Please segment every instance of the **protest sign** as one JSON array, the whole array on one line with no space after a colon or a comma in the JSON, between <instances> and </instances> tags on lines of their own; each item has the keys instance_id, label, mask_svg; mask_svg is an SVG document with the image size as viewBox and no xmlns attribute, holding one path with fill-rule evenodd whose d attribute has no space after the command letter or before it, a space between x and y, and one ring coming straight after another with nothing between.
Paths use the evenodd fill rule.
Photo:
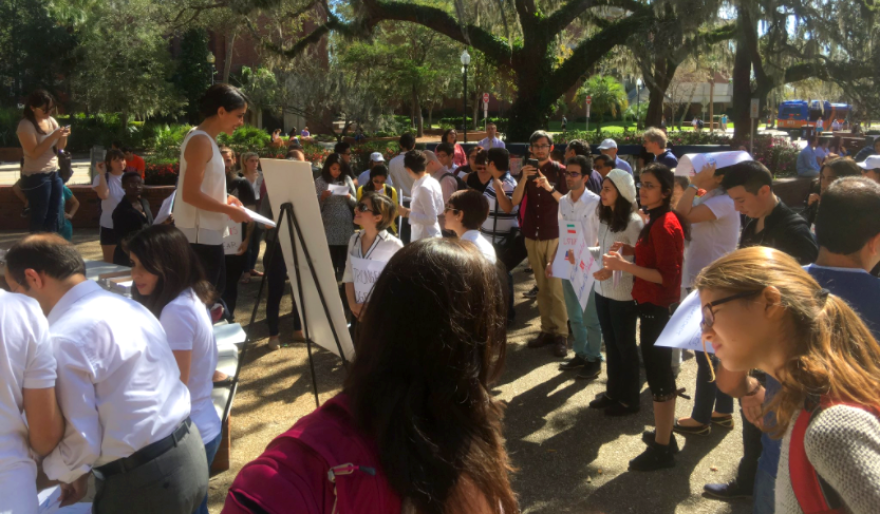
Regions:
<instances>
[{"instance_id":1,"label":"protest sign","mask_svg":"<svg viewBox=\"0 0 880 514\"><path fill-rule=\"evenodd\" d=\"M576 247L571 251L574 258L575 265L571 266L571 272L568 279L571 283L579 301L582 311L586 309L590 293L592 289L595 279L593 274L600 269L599 263L595 260L586 243L581 236Z\"/></svg>"},{"instance_id":2,"label":"protest sign","mask_svg":"<svg viewBox=\"0 0 880 514\"><path fill-rule=\"evenodd\" d=\"M234 221L231 218L227 217L227 235L225 235L223 239L224 255L235 255L237 252L243 240L242 228L242 224Z\"/></svg>"},{"instance_id":3,"label":"protest sign","mask_svg":"<svg viewBox=\"0 0 880 514\"><path fill-rule=\"evenodd\" d=\"M332 195L343 196L349 195L351 192L347 185L338 185L328 184L328 190L331 191Z\"/></svg>"},{"instance_id":4,"label":"protest sign","mask_svg":"<svg viewBox=\"0 0 880 514\"><path fill-rule=\"evenodd\" d=\"M367 302L374 285L378 279L387 262L381 261L371 260L350 256L353 274L352 279L355 291L355 297L356 303L362 304Z\"/></svg>"},{"instance_id":5,"label":"protest sign","mask_svg":"<svg viewBox=\"0 0 880 514\"><path fill-rule=\"evenodd\" d=\"M553 276L557 278L569 279L571 275L571 270L572 266L566 258L568 252L574 249L583 239L581 226L578 222L572 221L559 220L559 240L557 253L552 265ZM535 270L536 274L540 270Z\"/></svg>"},{"instance_id":6,"label":"protest sign","mask_svg":"<svg viewBox=\"0 0 880 514\"><path fill-rule=\"evenodd\" d=\"M694 290L680 304L657 340L654 346L683 349L697 351L704 351L702 343L702 330L700 324L702 320L702 306L698 291ZM710 344L704 349L710 353L714 353Z\"/></svg>"}]
</instances>

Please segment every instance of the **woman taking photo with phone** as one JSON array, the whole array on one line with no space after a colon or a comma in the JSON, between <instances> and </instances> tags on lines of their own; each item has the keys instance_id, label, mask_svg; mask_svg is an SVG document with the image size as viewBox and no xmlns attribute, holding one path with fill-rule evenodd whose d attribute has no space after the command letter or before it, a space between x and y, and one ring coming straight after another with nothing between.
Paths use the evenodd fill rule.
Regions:
<instances>
[{"instance_id":1,"label":"woman taking photo with phone","mask_svg":"<svg viewBox=\"0 0 880 514\"><path fill-rule=\"evenodd\" d=\"M238 223L248 222L250 218L237 198L227 193L225 163L215 139L221 132L230 135L244 123L243 119L247 108L247 99L240 90L227 84L215 84L209 88L200 101L200 109L203 120L201 124L189 132L182 143L177 196L173 209L175 224L184 234L201 262L206 278L220 295L224 291L226 278L225 259L222 242L229 218Z\"/></svg>"},{"instance_id":2,"label":"woman taking photo with phone","mask_svg":"<svg viewBox=\"0 0 880 514\"><path fill-rule=\"evenodd\" d=\"M776 514L800 514L804 512L845 512L853 514L875 513L880 502L880 384L880 347L856 312L843 300L824 289L791 257L780 251L764 247L752 247L738 250L712 263L697 278L695 286L699 291L702 308L704 342L711 345L725 370L734 372L763 371L778 381L781 387L764 411L775 412L774 437L783 437L776 481ZM824 501L827 505L810 504L809 499Z\"/></svg>"},{"instance_id":3,"label":"woman taking photo with phone","mask_svg":"<svg viewBox=\"0 0 880 514\"><path fill-rule=\"evenodd\" d=\"M629 468L635 471L649 471L673 467L675 463L673 455L678 449L672 433L677 392L672 366L672 349L658 348L654 344L671 317L670 306L679 301L685 240L689 238L689 224L670 207L675 175L665 165L654 163L644 168L640 175L641 186L639 193L641 205L647 209L649 220L640 233L634 246L617 241L603 257L604 269L632 274L635 278L632 292L640 320L640 343L647 378L654 404L655 432L648 437L648 448L641 455L630 461ZM629 262L623 256L635 256L634 262Z\"/></svg>"},{"instance_id":4,"label":"woman taking photo with phone","mask_svg":"<svg viewBox=\"0 0 880 514\"><path fill-rule=\"evenodd\" d=\"M58 160L56 152L65 148L70 134L70 126L60 127L58 123L51 115L57 107L54 98L45 90L37 90L29 96L25 102L23 118L18 125L16 133L22 148L24 161L21 170L20 188L27 197L30 214L30 232L56 232L58 228L58 220L64 184L58 174ZM110 262L107 257L105 253L105 261Z\"/></svg>"},{"instance_id":5,"label":"woman taking photo with phone","mask_svg":"<svg viewBox=\"0 0 880 514\"><path fill-rule=\"evenodd\" d=\"M167 335L169 344L180 369L180 379L189 389L192 404L190 416L202 437L209 469L219 446L221 437L221 423L212 401L213 375L217 365L218 354L211 321L206 305L214 304L215 294L212 287L205 279L199 261L187 239L177 228L167 225L154 225L140 232L128 243L136 299L151 311L160 321ZM197 513L208 514L206 495Z\"/></svg>"}]
</instances>

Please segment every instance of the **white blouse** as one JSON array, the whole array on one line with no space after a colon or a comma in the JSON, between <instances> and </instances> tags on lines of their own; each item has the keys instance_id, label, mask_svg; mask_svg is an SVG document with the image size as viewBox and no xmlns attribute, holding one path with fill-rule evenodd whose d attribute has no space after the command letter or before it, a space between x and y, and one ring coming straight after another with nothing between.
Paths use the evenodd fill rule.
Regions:
<instances>
[{"instance_id":1,"label":"white blouse","mask_svg":"<svg viewBox=\"0 0 880 514\"><path fill-rule=\"evenodd\" d=\"M353 282L353 274L351 261L351 257L359 258L378 261L389 261L393 255L403 247L403 243L398 238L383 230L377 234L377 236L371 247L365 252L362 251L361 238L364 233L363 231L359 231L354 234L349 241L348 250L348 255L342 280L343 283L349 283Z\"/></svg>"}]
</instances>

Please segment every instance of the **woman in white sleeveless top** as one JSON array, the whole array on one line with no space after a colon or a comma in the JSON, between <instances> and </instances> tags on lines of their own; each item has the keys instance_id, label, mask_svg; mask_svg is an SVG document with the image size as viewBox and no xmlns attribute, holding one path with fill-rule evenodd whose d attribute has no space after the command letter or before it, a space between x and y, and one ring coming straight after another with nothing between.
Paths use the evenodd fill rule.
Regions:
<instances>
[{"instance_id":1,"label":"woman in white sleeveless top","mask_svg":"<svg viewBox=\"0 0 880 514\"><path fill-rule=\"evenodd\" d=\"M250 220L238 199L227 194L225 166L215 139L221 132L231 135L235 129L241 126L247 109L247 99L240 90L227 84L217 84L209 88L201 100L200 107L204 122L188 133L181 147L181 154L177 196L174 203L173 212L176 227L183 232L199 257L207 279L221 295L225 286L225 260L222 242L229 219L239 224Z\"/></svg>"}]
</instances>

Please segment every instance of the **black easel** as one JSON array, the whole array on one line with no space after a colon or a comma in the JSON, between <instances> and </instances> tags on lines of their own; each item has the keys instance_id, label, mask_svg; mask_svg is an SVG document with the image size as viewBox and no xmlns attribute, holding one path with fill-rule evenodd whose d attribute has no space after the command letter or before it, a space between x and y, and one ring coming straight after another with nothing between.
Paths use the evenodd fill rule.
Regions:
<instances>
[{"instance_id":1,"label":"black easel","mask_svg":"<svg viewBox=\"0 0 880 514\"><path fill-rule=\"evenodd\" d=\"M312 353L312 344L306 314L306 306L304 301L300 258L296 247L298 242L305 256L306 263L317 289L326 318L329 324L340 356L346 369L348 364L346 360L336 328L332 321L324 293L320 286L309 250L304 241L298 220L291 202L281 204L274 241L267 251L264 261L266 270L270 268L273 258L285 258L280 251L279 231L286 226L292 245L293 258L297 287L299 312L306 341L316 406L320 407L315 369ZM232 400L237 390L241 366L252 339L252 335L258 310L269 273L264 272L253 308L251 319L246 331L247 335L244 346L239 356L238 365L232 381L231 393L225 407L223 419L228 416ZM296 303L297 298L291 298Z\"/></svg>"}]
</instances>

